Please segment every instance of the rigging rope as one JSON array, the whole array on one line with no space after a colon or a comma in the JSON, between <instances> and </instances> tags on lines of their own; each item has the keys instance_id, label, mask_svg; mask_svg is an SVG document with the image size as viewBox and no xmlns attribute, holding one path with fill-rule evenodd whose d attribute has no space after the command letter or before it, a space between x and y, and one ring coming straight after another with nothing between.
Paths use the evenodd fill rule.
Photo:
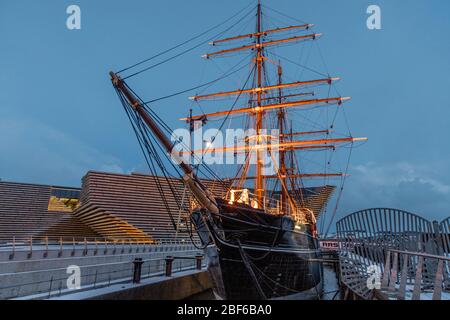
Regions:
<instances>
[{"instance_id":1,"label":"rigging rope","mask_svg":"<svg viewBox=\"0 0 450 320\"><path fill-rule=\"evenodd\" d=\"M174 136L173 131L155 112L149 108L147 104L124 82L124 84L139 100L142 104L146 112L150 114L154 119L168 134L176 138L178 137ZM213 177L224 184L225 186L225 182L223 182L222 178L221 180L213 170L202 164L205 168L211 175ZM181 175L177 168L169 158L169 162L170 162L172 166L177 172L180 177ZM158 142L157 144L160 149L162 153L166 155L166 159L168 156L164 150L162 148ZM187 150L190 150L190 147L185 144L181 141L178 142L182 144L183 144ZM151 138L153 135L150 134Z\"/></svg>"},{"instance_id":2,"label":"rigging rope","mask_svg":"<svg viewBox=\"0 0 450 320\"><path fill-rule=\"evenodd\" d=\"M173 190L172 183L168 178L164 167L156 151L152 142L149 138L148 133L143 126L142 121L135 110L130 106L123 94L116 89L117 92L137 138L142 151L159 193L163 199L163 201L173 226L176 230L177 227L163 189L161 183L158 178L154 160L155 160L164 176L178 206L181 207L177 197L177 193ZM144 151L147 150L147 153Z\"/></svg>"},{"instance_id":3,"label":"rigging rope","mask_svg":"<svg viewBox=\"0 0 450 320\"><path fill-rule=\"evenodd\" d=\"M278 54L277 54L270 50L266 50L277 57L287 61L293 64L310 71L322 76L327 77L328 75L317 71L313 69L301 64L291 60Z\"/></svg>"},{"instance_id":4,"label":"rigging rope","mask_svg":"<svg viewBox=\"0 0 450 320\"><path fill-rule=\"evenodd\" d=\"M246 254L241 245L241 243L239 239L237 239L237 242L242 260L245 266L253 281L258 292L258 293L263 300L267 300L267 297L262 289L256 276L247 258Z\"/></svg>"},{"instance_id":5,"label":"rigging rope","mask_svg":"<svg viewBox=\"0 0 450 320\"><path fill-rule=\"evenodd\" d=\"M159 150L165 155L179 176L180 174L179 169L174 165L169 156L143 123L142 120L135 110L129 105L122 93L116 90L134 130L148 166L155 179L159 191L161 195L165 200L165 195L162 188L161 182L157 176L157 166L161 171L168 184L171 191L179 207L179 213L178 222L179 224L181 211L184 203L184 192L183 195L183 202L179 203L178 194L173 187L169 172L165 166L154 143L158 146ZM141 102L143 107L167 133L173 136L173 132L170 128L154 111L149 108L148 104L173 97L190 91L209 86L234 74L246 67L245 65L236 70L230 71L242 63L242 60L238 64L231 68L229 72L216 79L188 89L145 102L140 99L138 95L124 82L128 89L135 94ZM125 72L172 51L209 33L235 18L250 7L251 4L232 17L200 34L173 47L159 53L150 58L141 61L127 68L121 70L117 73ZM247 13L237 21L238 22L217 35L209 39L170 57L123 78L123 80L133 77L183 55L199 47L205 43L227 32L247 18L249 13ZM325 62L319 47L319 53L326 70L328 74L324 74L269 51L267 52L286 61L323 76L329 77L328 69ZM345 176L341 183L341 188L338 197L336 205L325 235L328 235L331 225L334 220L345 184ZM224 182L216 173L202 162L201 167L219 182L223 183L228 190L229 185ZM221 131L231 114L242 94L242 90L240 92L217 132ZM178 227L170 211L167 201L164 201L173 225L178 231ZM256 64L251 71L243 87L245 88L255 70ZM297 197L303 198L303 193L298 190L293 191ZM346 172L348 172L353 143L347 163ZM266 71L265 64L263 64L264 75L268 84L269 82ZM334 116L332 126L333 128L339 108ZM212 147L208 146L203 153L203 155ZM175 143L184 144L181 140ZM274 9L268 8L278 13L282 14ZM322 230L324 226L325 219L322 223ZM344 115L346 122L347 120L344 109ZM217 138L217 133L213 141ZM334 89L337 90L333 84Z\"/></svg>"},{"instance_id":6,"label":"rigging rope","mask_svg":"<svg viewBox=\"0 0 450 320\"><path fill-rule=\"evenodd\" d=\"M161 65L166 63L181 56L198 48L206 43L210 42L212 40L216 39L230 30L245 19L251 11L245 15L240 19L239 18L238 22L232 25L223 31L213 36L202 42L198 43L198 44L187 49L175 55L165 59L162 61L154 64L123 78L123 80L133 77Z\"/></svg>"},{"instance_id":7,"label":"rigging rope","mask_svg":"<svg viewBox=\"0 0 450 320\"><path fill-rule=\"evenodd\" d=\"M181 43L163 51L149 58L143 60L130 66L123 69L117 72L117 74L119 74L129 70L133 68L143 64L156 58L172 51L180 47L205 35L223 25L242 13L243 11L248 9L252 4L252 2L250 2L247 6L236 13L229 18L220 23L201 33ZM254 10L253 7L252 10ZM249 14L245 15L246 16Z\"/></svg>"},{"instance_id":8,"label":"rigging rope","mask_svg":"<svg viewBox=\"0 0 450 320\"><path fill-rule=\"evenodd\" d=\"M341 185L340 194L339 192L338 198L335 205L330 221L326 230L324 237L325 238L328 236L331 226L334 221L339 205L341 198L345 185L346 180L346 176L348 172L350 163L351 156L352 154L353 148L350 148L350 150L346 168L345 175L343 178Z\"/></svg>"},{"instance_id":9,"label":"rigging rope","mask_svg":"<svg viewBox=\"0 0 450 320\"><path fill-rule=\"evenodd\" d=\"M226 78L240 71L249 65L251 63L247 63L238 69L228 73L226 73L220 77L210 81L194 87L177 92L169 95L158 98L145 102L146 104L151 103L170 98L198 89L204 87L209 86ZM239 65L249 57L247 56L246 56L235 65L229 70L232 70Z\"/></svg>"},{"instance_id":10,"label":"rigging rope","mask_svg":"<svg viewBox=\"0 0 450 320\"><path fill-rule=\"evenodd\" d=\"M242 94L242 93L245 89L245 88L253 73L255 71L256 65L254 65L245 82L243 86L243 89L240 91L233 104L219 128L217 133L214 138L214 139L217 138L218 133L220 132L225 124L226 120L227 121L235 107ZM204 154L211 148L209 147L205 149L203 154Z\"/></svg>"},{"instance_id":11,"label":"rigging rope","mask_svg":"<svg viewBox=\"0 0 450 320\"><path fill-rule=\"evenodd\" d=\"M288 18L303 24L306 24L306 22L293 17L279 11L268 6L264 4L261 6L263 7L281 15Z\"/></svg>"}]
</instances>

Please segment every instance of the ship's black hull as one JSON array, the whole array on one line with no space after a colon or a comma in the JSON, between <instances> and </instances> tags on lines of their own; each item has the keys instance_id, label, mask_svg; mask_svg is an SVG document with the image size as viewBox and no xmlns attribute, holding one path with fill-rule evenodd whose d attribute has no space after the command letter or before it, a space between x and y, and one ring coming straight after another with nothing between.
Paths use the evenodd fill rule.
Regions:
<instances>
[{"instance_id":1,"label":"ship's black hull","mask_svg":"<svg viewBox=\"0 0 450 320\"><path fill-rule=\"evenodd\" d=\"M256 210L241 207L235 208L221 202L221 212L216 215L208 213L197 212L193 214L193 220L196 226L200 237L205 244L208 238L213 241L206 247L205 252L208 258L208 270L214 282L214 293L219 298L229 300L290 299L318 299L322 293L323 268L319 259L318 242L312 235L310 230L295 225L291 218L269 215Z\"/></svg>"}]
</instances>

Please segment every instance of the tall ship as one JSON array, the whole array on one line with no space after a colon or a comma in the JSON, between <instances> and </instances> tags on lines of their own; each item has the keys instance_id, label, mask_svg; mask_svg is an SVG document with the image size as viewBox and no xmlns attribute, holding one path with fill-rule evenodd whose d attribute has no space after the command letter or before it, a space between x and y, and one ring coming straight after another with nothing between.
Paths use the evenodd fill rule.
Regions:
<instances>
[{"instance_id":1,"label":"tall ship","mask_svg":"<svg viewBox=\"0 0 450 320\"><path fill-rule=\"evenodd\" d=\"M348 151L354 143L365 139L339 133L336 129L336 115L350 97L332 95L334 84L340 78L321 73L310 79L303 74L286 71L295 61L283 57L277 49L317 41L322 35L313 31L314 25L307 23L268 27L269 21L266 6L257 1L247 8L245 17L252 19L250 32L222 38L223 31L207 41L212 50L202 57L210 60L222 58L239 59L246 64L234 66L221 77L191 89L207 91L190 97L193 103L200 106L198 115L186 108L187 117L181 118L187 124L189 136L183 138L167 125L150 102L143 100L127 83L128 76L123 74L130 69L110 73L111 80L135 132L151 172L165 177L170 188L173 177L181 179L189 192L187 198L177 190L172 190L179 203L180 211L189 211L188 221L173 213L174 226L181 232L189 232L200 242L208 261L208 270L214 283L214 294L220 299L234 300L245 299L319 299L323 292L323 269L319 247L318 219L332 196L339 200L348 165L341 171L331 171L330 166L334 154L341 148ZM209 88L238 73L242 71L241 88L208 92ZM213 125L217 130L206 139L203 135L199 144L193 141L196 133ZM307 172L309 155L323 157L312 161L324 170ZM234 137L223 142L224 131L234 129ZM217 155L228 155L226 163L219 163ZM206 32L189 40L199 40ZM333 178L342 183L333 186ZM168 97L189 92L184 90ZM218 168L225 168L220 176ZM178 46L161 53L166 54ZM338 195L332 195L336 188Z\"/></svg>"}]
</instances>

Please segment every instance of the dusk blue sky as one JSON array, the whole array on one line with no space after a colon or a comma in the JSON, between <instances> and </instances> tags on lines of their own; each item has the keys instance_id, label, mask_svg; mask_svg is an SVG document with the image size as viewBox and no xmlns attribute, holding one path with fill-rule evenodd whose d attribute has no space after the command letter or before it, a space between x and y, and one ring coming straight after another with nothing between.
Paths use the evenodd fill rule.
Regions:
<instances>
[{"instance_id":1,"label":"dusk blue sky","mask_svg":"<svg viewBox=\"0 0 450 320\"><path fill-rule=\"evenodd\" d=\"M81 186L81 177L90 169L125 173L145 170L143 158L108 77L109 70L118 70L182 41L222 21L250 3L250 1L182 0L164 1L124 1L0 0L0 176L1 180L72 186ZM450 2L446 0L347 0L343 1L327 0L265 0L265 4L289 15L316 25L316 30L324 33L320 46L330 72L341 77L339 91L353 97L346 114L354 135L370 137L369 142L353 152L348 180L338 215L370 207L394 207L408 210L433 219L441 220L450 214L450 102L450 18ZM202 81L199 74L205 62L199 57L203 48L129 83L147 100L190 87ZM155 105L154 109L173 127L180 126L176 119L187 114L188 104L185 95L177 99ZM66 28L66 7L72 4L80 5L82 12L82 30L71 31ZM382 30L368 30L366 26L366 8L373 3L382 9Z\"/></svg>"}]
</instances>

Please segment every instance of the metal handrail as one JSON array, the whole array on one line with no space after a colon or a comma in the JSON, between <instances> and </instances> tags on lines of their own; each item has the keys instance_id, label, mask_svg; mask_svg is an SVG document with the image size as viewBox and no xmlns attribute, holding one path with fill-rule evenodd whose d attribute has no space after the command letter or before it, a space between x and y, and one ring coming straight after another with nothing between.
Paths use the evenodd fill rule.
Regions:
<instances>
[{"instance_id":1,"label":"metal handrail","mask_svg":"<svg viewBox=\"0 0 450 320\"><path fill-rule=\"evenodd\" d=\"M81 244L85 243L90 244L130 244L137 245L150 244L154 245L175 244L184 244L192 242L189 238L183 239L172 239L166 238L149 240L129 239L113 240L109 240L104 238L76 237L44 237L37 239L30 237L27 239L20 238L23 240L17 241L18 237L13 236L10 241L4 241L0 243L0 247L8 247L16 245L23 245L38 244L47 245L74 244L72 243Z\"/></svg>"},{"instance_id":2,"label":"metal handrail","mask_svg":"<svg viewBox=\"0 0 450 320\"><path fill-rule=\"evenodd\" d=\"M421 256L426 258L437 259L443 260L450 261L450 257L437 255L434 255L421 252L402 251L400 250L389 250L390 252L395 253L408 255Z\"/></svg>"},{"instance_id":3,"label":"metal handrail","mask_svg":"<svg viewBox=\"0 0 450 320\"><path fill-rule=\"evenodd\" d=\"M128 267L115 270L111 270L103 272L99 272L99 267L130 264L130 260L125 262L118 262L99 264L80 266L81 268L96 267L95 272L91 272L87 274L82 274L80 279L88 279L91 277L95 277L94 281L83 286L81 290L85 290L91 288L97 288L98 286L105 287L110 286L112 281L114 283L129 282L133 282L133 272L136 267L132 265ZM50 279L46 280L23 283L9 286L1 287L0 291L10 289L18 288L17 294L7 299L17 298L25 296L37 295L49 292L48 293L49 298L54 291L52 285L55 283L63 281L67 281L67 276L56 278L52 275ZM153 269L151 263L148 270L145 274L140 270L143 274L142 278L144 279L167 274L167 257L165 258L159 258L143 259L141 260L142 264L159 261L160 263L155 265ZM45 282L49 284L48 289L43 289L25 294L20 295L19 293L21 288L25 286L45 284ZM178 270L172 272L177 272L195 269L199 269L198 262L187 266L182 266L180 262ZM103 282L99 285L97 282L98 277L104 275L108 275L108 283ZM131 277L111 277L111 275L123 273L128 271ZM195 257L180 257L180 259L189 259L194 261L199 258ZM51 271L61 271L66 270L66 268L58 268ZM62 288L59 288L59 294L61 295ZM166 262L166 266L164 265L164 261Z\"/></svg>"},{"instance_id":4,"label":"metal handrail","mask_svg":"<svg viewBox=\"0 0 450 320\"><path fill-rule=\"evenodd\" d=\"M62 236L58 242L50 242L48 238L45 238L45 241L35 241L31 236L28 242L17 242L14 236L12 243L0 244L0 249L11 249L10 259L14 258L16 251L24 251L28 250L28 258L31 258L33 254L33 250L37 246L43 246L45 249L44 257L47 257L50 248L54 248L59 245L59 255L61 256L64 249L63 247L68 245L72 246L72 255L74 255L77 248L77 246L84 245L84 254L87 254L89 246L95 245L95 255L99 247L105 248L105 255L111 246L115 251L119 245L122 247L122 251L127 245L131 248L136 247L143 246L144 252L146 248L170 245L200 245L199 242L181 239L182 240L167 240L167 239L156 241L151 243L147 242L136 241L134 242L130 240L128 241L123 240L119 241L110 241L106 240L100 241L96 240L92 242L87 240L87 238L83 238L83 241L76 241L74 237L70 242L64 241Z\"/></svg>"}]
</instances>

